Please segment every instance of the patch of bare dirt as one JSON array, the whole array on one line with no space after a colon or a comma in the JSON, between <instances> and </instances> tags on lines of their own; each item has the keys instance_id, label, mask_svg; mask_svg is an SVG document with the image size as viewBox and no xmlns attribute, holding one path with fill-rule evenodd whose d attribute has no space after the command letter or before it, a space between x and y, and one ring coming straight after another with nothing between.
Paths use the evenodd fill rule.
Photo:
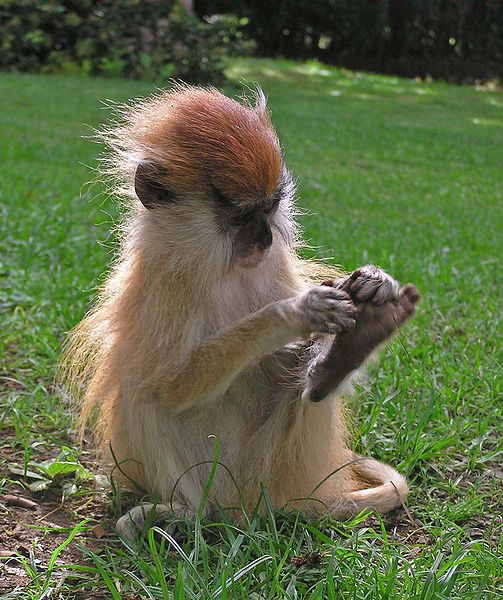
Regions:
<instances>
[{"instance_id":1,"label":"patch of bare dirt","mask_svg":"<svg viewBox=\"0 0 503 600\"><path fill-rule=\"evenodd\" d=\"M79 546L84 546L99 553L106 541L116 539L112 520L109 514L109 499L107 493L102 490L93 489L92 484L73 496L65 497L59 487L55 486L42 494L35 494L27 490L21 478L17 480L9 473L9 464L16 461L15 444L5 443L8 437L14 438L14 431L3 429L2 434L3 445L0 449L0 478L6 477L7 481L0 496L0 597L5 593L23 589L32 582L23 564L23 558L44 577L51 555L68 537L73 529L84 520L88 521L83 530L76 535L67 547L62 550L56 561L56 565L71 564L90 565L89 561ZM83 592L81 598L92 599L92 594ZM92 469L93 464L83 465ZM44 449L41 454L46 455ZM71 597L78 598L78 594Z\"/></svg>"}]
</instances>

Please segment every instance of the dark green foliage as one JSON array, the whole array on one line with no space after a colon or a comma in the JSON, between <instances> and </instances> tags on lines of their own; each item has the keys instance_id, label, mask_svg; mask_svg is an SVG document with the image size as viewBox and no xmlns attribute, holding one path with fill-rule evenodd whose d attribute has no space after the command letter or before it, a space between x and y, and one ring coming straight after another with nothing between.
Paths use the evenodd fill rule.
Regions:
<instances>
[{"instance_id":1,"label":"dark green foliage","mask_svg":"<svg viewBox=\"0 0 503 600\"><path fill-rule=\"evenodd\" d=\"M18 71L55 72L118 75L132 78L167 79L173 76L192 83L221 84L223 80L223 57L238 50L242 53L246 48L237 17L229 16L211 19L211 23L205 22L190 14L177 2L130 0L0 0L0 68Z\"/></svg>"},{"instance_id":2,"label":"dark green foliage","mask_svg":"<svg viewBox=\"0 0 503 600\"><path fill-rule=\"evenodd\" d=\"M503 3L497 0L306 0L280 0L268 1L246 0L196 0L196 9L200 15L230 11L249 20L246 31L257 43L258 51L265 56L283 56L297 58L316 58L348 67L395 73L408 76L425 75L453 80L503 78Z\"/></svg>"}]
</instances>

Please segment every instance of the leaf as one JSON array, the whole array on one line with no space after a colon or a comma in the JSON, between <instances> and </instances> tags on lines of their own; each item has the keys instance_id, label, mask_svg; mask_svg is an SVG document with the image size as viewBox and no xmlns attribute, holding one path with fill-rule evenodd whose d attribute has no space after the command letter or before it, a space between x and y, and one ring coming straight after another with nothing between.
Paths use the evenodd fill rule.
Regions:
<instances>
[{"instance_id":1,"label":"leaf","mask_svg":"<svg viewBox=\"0 0 503 600\"><path fill-rule=\"evenodd\" d=\"M70 474L75 472L83 468L78 463L72 462L58 462L54 462L45 469L46 473L49 477L53 478L57 476Z\"/></svg>"},{"instance_id":2,"label":"leaf","mask_svg":"<svg viewBox=\"0 0 503 600\"><path fill-rule=\"evenodd\" d=\"M92 529L93 535L98 539L100 539L106 535L106 531L101 524L96 524Z\"/></svg>"},{"instance_id":3,"label":"leaf","mask_svg":"<svg viewBox=\"0 0 503 600\"><path fill-rule=\"evenodd\" d=\"M64 461L56 461L45 468L46 475L53 479L53 478L66 475L73 474L78 478L86 478L84 479L92 478L92 473L76 462Z\"/></svg>"},{"instance_id":4,"label":"leaf","mask_svg":"<svg viewBox=\"0 0 503 600\"><path fill-rule=\"evenodd\" d=\"M75 494L76 493L78 489L76 484L72 481L68 481L63 484L62 489L64 496L70 496Z\"/></svg>"},{"instance_id":5,"label":"leaf","mask_svg":"<svg viewBox=\"0 0 503 600\"><path fill-rule=\"evenodd\" d=\"M30 491L36 493L44 491L50 487L52 483L52 481L48 479L42 479L37 481L36 481L29 484L28 487Z\"/></svg>"},{"instance_id":6,"label":"leaf","mask_svg":"<svg viewBox=\"0 0 503 600\"><path fill-rule=\"evenodd\" d=\"M32 479L44 479L44 476L41 474L30 470L26 470L22 467L16 464L9 465L9 473Z\"/></svg>"}]
</instances>

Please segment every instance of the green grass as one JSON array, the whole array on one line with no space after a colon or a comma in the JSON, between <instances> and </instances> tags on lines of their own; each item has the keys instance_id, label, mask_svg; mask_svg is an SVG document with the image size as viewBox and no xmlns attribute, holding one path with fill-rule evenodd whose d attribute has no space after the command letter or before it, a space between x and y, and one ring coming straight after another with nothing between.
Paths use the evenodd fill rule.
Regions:
<instances>
[{"instance_id":1,"label":"green grass","mask_svg":"<svg viewBox=\"0 0 503 600\"><path fill-rule=\"evenodd\" d=\"M96 489L74 464L79 459L91 470L90 449L75 449L70 408L52 382L65 332L82 317L110 257L109 228L116 212L98 187L87 187L98 148L83 136L110 115L99 100L122 100L153 91L151 83L64 77L0 75L1 168L0 173L0 386L0 459L3 463L0 491L22 494L32 480L26 470L43 472L48 490L34 495L42 515L54 507L64 519L49 515L38 520L0 504L4 534L0 532L0 550L13 550L18 558L0 559L0 568L19 569L6 598L157 598L462 599L503 597L502 540L502 445L503 409L501 380L502 214L502 172L503 96L500 92L349 72L318 65L246 59L234 62L228 71L234 80L259 81L267 93L288 163L299 179L301 205L310 211L302 220L313 256L330 259L350 270L370 261L381 266L402 282L413 281L424 297L417 318L383 353L364 388L352 399L356 449L396 465L409 478L411 489L408 505L413 521L403 512L383 520L373 516L345 523L272 513L234 525L221 518L181 522L175 539L154 529L138 547L129 547L115 539L111 523L125 497ZM22 548L9 533L9 518L37 525ZM90 528L101 522L107 535L98 541ZM56 465L49 476L39 464L45 459ZM8 471L16 462L21 474Z\"/></svg>"}]
</instances>

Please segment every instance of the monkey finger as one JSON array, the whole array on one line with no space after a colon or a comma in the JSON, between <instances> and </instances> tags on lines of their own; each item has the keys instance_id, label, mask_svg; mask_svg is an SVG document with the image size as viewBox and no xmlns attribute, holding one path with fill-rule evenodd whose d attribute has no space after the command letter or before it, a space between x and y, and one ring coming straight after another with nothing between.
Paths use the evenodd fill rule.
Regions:
<instances>
[{"instance_id":1,"label":"monkey finger","mask_svg":"<svg viewBox=\"0 0 503 600\"><path fill-rule=\"evenodd\" d=\"M342 330L341 326L338 324L327 321L325 324L329 333L335 335L339 334Z\"/></svg>"},{"instance_id":2,"label":"monkey finger","mask_svg":"<svg viewBox=\"0 0 503 600\"><path fill-rule=\"evenodd\" d=\"M351 330L355 328L357 323L356 319L353 318L349 318L345 323L344 329L348 331Z\"/></svg>"},{"instance_id":3,"label":"monkey finger","mask_svg":"<svg viewBox=\"0 0 503 600\"><path fill-rule=\"evenodd\" d=\"M322 297L331 298L335 300L340 300L351 301L351 296L346 292L339 288L335 288L326 286L320 288L320 294Z\"/></svg>"},{"instance_id":4,"label":"monkey finger","mask_svg":"<svg viewBox=\"0 0 503 600\"><path fill-rule=\"evenodd\" d=\"M326 301L327 306L331 309L338 312L342 312L346 314L355 315L357 314L357 307L353 304L349 298L343 297L334 297L330 296Z\"/></svg>"},{"instance_id":5,"label":"monkey finger","mask_svg":"<svg viewBox=\"0 0 503 600\"><path fill-rule=\"evenodd\" d=\"M337 313L331 316L327 319L326 323L338 327L340 331L344 331L352 329L356 326L356 320L353 315Z\"/></svg>"},{"instance_id":6,"label":"monkey finger","mask_svg":"<svg viewBox=\"0 0 503 600\"><path fill-rule=\"evenodd\" d=\"M323 281L320 285L325 287L336 288L340 290L342 290L344 285L346 282L346 278L339 278L335 280L327 280Z\"/></svg>"}]
</instances>

